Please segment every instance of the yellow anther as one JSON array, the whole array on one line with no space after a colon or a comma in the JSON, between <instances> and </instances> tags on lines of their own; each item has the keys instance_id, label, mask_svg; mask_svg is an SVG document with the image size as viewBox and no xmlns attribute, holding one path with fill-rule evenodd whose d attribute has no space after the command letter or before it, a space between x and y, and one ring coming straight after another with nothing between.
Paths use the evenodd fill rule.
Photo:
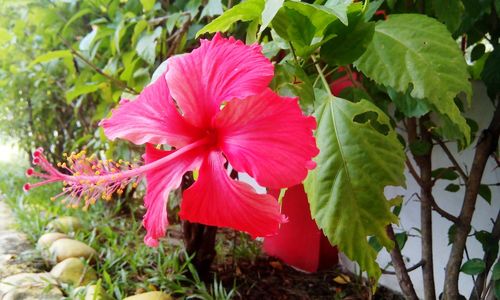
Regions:
<instances>
[{"instance_id":1,"label":"yellow anther","mask_svg":"<svg viewBox=\"0 0 500 300\"><path fill-rule=\"evenodd\" d=\"M117 192L118 195L122 195L124 191L122 190L124 189L118 189Z\"/></svg>"},{"instance_id":2,"label":"yellow anther","mask_svg":"<svg viewBox=\"0 0 500 300\"><path fill-rule=\"evenodd\" d=\"M134 182L132 185L133 188L137 188L138 184L137 182Z\"/></svg>"},{"instance_id":3,"label":"yellow anther","mask_svg":"<svg viewBox=\"0 0 500 300\"><path fill-rule=\"evenodd\" d=\"M95 171L95 175L100 175L100 171Z\"/></svg>"},{"instance_id":4,"label":"yellow anther","mask_svg":"<svg viewBox=\"0 0 500 300\"><path fill-rule=\"evenodd\" d=\"M67 153L65 151L63 154L63 157L67 157Z\"/></svg>"},{"instance_id":5,"label":"yellow anther","mask_svg":"<svg viewBox=\"0 0 500 300\"><path fill-rule=\"evenodd\" d=\"M51 202L52 201L55 201L57 199L54 197L50 197Z\"/></svg>"}]
</instances>

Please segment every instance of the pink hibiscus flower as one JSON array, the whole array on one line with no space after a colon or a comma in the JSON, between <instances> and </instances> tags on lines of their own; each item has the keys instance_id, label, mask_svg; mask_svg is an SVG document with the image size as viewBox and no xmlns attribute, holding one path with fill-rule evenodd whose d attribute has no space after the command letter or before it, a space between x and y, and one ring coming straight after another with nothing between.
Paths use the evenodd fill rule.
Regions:
<instances>
[{"instance_id":1,"label":"pink hibiscus flower","mask_svg":"<svg viewBox=\"0 0 500 300\"><path fill-rule=\"evenodd\" d=\"M100 197L108 200L114 192L122 193L125 185L131 182L135 184L145 175L147 184L145 203L146 211L143 224L147 231L144 241L148 246L157 246L159 238L163 237L168 224L166 205L169 193L180 185L183 176L186 172L199 169L199 176L196 182L184 192L180 212L181 219L213 226L228 227L247 232L255 237L275 234L285 219L275 198L266 194L257 194L251 185L231 179L225 167L227 163L238 172L246 172L262 186L277 189L292 186L301 182L315 165L312 159L318 152L312 132L316 125L314 118L303 115L296 98L280 97L267 87L273 76L273 64L262 54L260 45L248 46L232 38L226 39L217 34L211 41L202 40L200 47L188 54L173 57L167 60L167 71L152 84L145 88L135 101L122 101L109 118L100 123L109 139L122 138L137 144L146 143L145 164L141 166L98 160L83 153L69 155L68 164L61 165L70 175L62 173L48 163L40 148L34 152L34 164L39 164L45 172L40 174L32 169L28 170L28 174L44 178L41 182L25 185L25 189L56 181L63 181L65 185L61 194L69 198L72 204L77 204L83 199L87 205ZM150 144L167 144L173 147L172 151L159 150Z\"/></svg>"}]
</instances>

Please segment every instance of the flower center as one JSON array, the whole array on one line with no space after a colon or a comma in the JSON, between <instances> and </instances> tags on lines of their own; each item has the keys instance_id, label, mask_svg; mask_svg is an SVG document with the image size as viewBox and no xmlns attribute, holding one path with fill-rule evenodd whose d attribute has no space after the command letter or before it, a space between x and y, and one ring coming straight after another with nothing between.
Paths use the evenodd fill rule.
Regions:
<instances>
[{"instance_id":1,"label":"flower center","mask_svg":"<svg viewBox=\"0 0 500 300\"><path fill-rule=\"evenodd\" d=\"M218 130L215 128L207 128L205 132L205 138L209 140L208 141L207 145L210 149L219 148L219 137Z\"/></svg>"}]
</instances>

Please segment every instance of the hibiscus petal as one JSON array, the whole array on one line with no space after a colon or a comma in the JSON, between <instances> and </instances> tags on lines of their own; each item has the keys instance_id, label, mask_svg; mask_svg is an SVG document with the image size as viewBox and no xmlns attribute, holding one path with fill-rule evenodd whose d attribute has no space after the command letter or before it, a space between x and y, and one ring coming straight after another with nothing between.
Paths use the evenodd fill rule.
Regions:
<instances>
[{"instance_id":1,"label":"hibiscus petal","mask_svg":"<svg viewBox=\"0 0 500 300\"><path fill-rule=\"evenodd\" d=\"M220 227L228 227L247 232L254 237L273 235L278 231L280 223L284 222L285 218L280 212L279 204L275 198L266 194L257 194L251 186L245 183L233 180L228 175L223 165L225 160L221 152L211 151L201 166L198 180L188 189L184 192L181 206L180 217L191 222L195 222Z\"/></svg>"},{"instance_id":2,"label":"hibiscus petal","mask_svg":"<svg viewBox=\"0 0 500 300\"><path fill-rule=\"evenodd\" d=\"M203 127L209 125L212 117L220 110L220 104L224 101L236 98L242 98L260 93L270 82L274 73L272 63L262 54L260 45L248 46L233 38L226 39L217 34L211 41L201 40L201 46L189 54L181 55L170 58L169 68L166 74L166 79L172 95L180 107L185 117L197 127Z\"/></svg>"},{"instance_id":3,"label":"hibiscus petal","mask_svg":"<svg viewBox=\"0 0 500 300\"><path fill-rule=\"evenodd\" d=\"M171 96L164 76L160 76L155 82L144 89L135 101L122 100L118 108L114 109L111 118L103 120L101 124L107 137L112 140L116 138L121 138L126 139L136 144L142 144L147 142L157 144L168 144L178 148L183 146L195 140L199 135L199 131L184 119L178 112Z\"/></svg>"},{"instance_id":4,"label":"hibiscus petal","mask_svg":"<svg viewBox=\"0 0 500 300\"><path fill-rule=\"evenodd\" d=\"M313 130L316 126L315 118L304 116L299 106L296 98L281 97L267 88L262 94L245 99L229 102L225 107L216 117L214 124L217 129L220 146L232 166L238 171L247 173L254 178L260 185L271 188L280 188L293 186L299 183L306 177L308 170L316 166L311 159L319 153L313 135Z\"/></svg>"},{"instance_id":5,"label":"hibiscus petal","mask_svg":"<svg viewBox=\"0 0 500 300\"><path fill-rule=\"evenodd\" d=\"M200 150L192 150L182 154L169 164L160 167L152 170L146 173L147 189L144 203L147 210L143 220L143 224L147 231L144 241L148 246L154 247L158 246L158 239L164 236L168 224L167 211L166 207L170 191L179 187L185 172L195 169L201 164L201 159ZM157 149L150 144L146 144L146 151L144 156L146 164L151 163L166 156L176 151L166 151Z\"/></svg>"}]
</instances>

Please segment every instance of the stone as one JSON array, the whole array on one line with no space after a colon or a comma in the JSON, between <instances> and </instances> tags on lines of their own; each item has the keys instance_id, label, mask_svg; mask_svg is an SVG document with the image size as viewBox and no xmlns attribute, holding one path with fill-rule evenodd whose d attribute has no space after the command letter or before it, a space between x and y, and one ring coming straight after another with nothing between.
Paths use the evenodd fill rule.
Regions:
<instances>
[{"instance_id":1,"label":"stone","mask_svg":"<svg viewBox=\"0 0 500 300\"><path fill-rule=\"evenodd\" d=\"M16 255L10 254L6 254L4 255L0 255L0 280L9 276L20 273L27 272L33 272L37 270L29 263L19 259Z\"/></svg>"},{"instance_id":2,"label":"stone","mask_svg":"<svg viewBox=\"0 0 500 300\"><path fill-rule=\"evenodd\" d=\"M0 254L17 254L30 247L30 245L25 234L16 231L10 230L5 231L0 231Z\"/></svg>"},{"instance_id":3,"label":"stone","mask_svg":"<svg viewBox=\"0 0 500 300\"><path fill-rule=\"evenodd\" d=\"M54 266L50 272L51 276L57 280L61 282L71 284L75 286L79 286L86 285L93 281L97 279L96 271L92 267L85 264L82 260L78 258L71 257L66 259Z\"/></svg>"},{"instance_id":4,"label":"stone","mask_svg":"<svg viewBox=\"0 0 500 300\"><path fill-rule=\"evenodd\" d=\"M43 251L44 250L50 248L51 245L57 240L64 238L70 238L65 234L57 232L50 232L44 234L38 239L37 246L38 249Z\"/></svg>"},{"instance_id":5,"label":"stone","mask_svg":"<svg viewBox=\"0 0 500 300\"><path fill-rule=\"evenodd\" d=\"M106 294L106 293L102 287L100 286L92 285L88 285L90 286L82 286L75 289L73 291L71 294L71 299L88 300L112 300L113 298Z\"/></svg>"},{"instance_id":6,"label":"stone","mask_svg":"<svg viewBox=\"0 0 500 300\"><path fill-rule=\"evenodd\" d=\"M60 262L66 259L71 257L89 259L94 262L97 257L97 252L92 248L82 242L65 238L56 240L49 248L50 257L51 261L56 262Z\"/></svg>"},{"instance_id":7,"label":"stone","mask_svg":"<svg viewBox=\"0 0 500 300\"><path fill-rule=\"evenodd\" d=\"M82 225L79 219L75 217L69 216L63 216L65 217L60 217L51 221L47 226L47 230L49 231L53 231L57 232L66 233L73 231L77 231L77 230L81 229Z\"/></svg>"},{"instance_id":8,"label":"stone","mask_svg":"<svg viewBox=\"0 0 500 300\"><path fill-rule=\"evenodd\" d=\"M156 291L152 292L150 292L139 294L132 296L124 298L123 300L173 300L173 298L168 294L162 292Z\"/></svg>"},{"instance_id":9,"label":"stone","mask_svg":"<svg viewBox=\"0 0 500 300\"><path fill-rule=\"evenodd\" d=\"M7 300L15 300L22 299L26 300L30 299L58 300L62 298L63 296L62 292L57 288L57 282L47 273L22 273L10 276L0 281L0 299Z\"/></svg>"}]
</instances>

